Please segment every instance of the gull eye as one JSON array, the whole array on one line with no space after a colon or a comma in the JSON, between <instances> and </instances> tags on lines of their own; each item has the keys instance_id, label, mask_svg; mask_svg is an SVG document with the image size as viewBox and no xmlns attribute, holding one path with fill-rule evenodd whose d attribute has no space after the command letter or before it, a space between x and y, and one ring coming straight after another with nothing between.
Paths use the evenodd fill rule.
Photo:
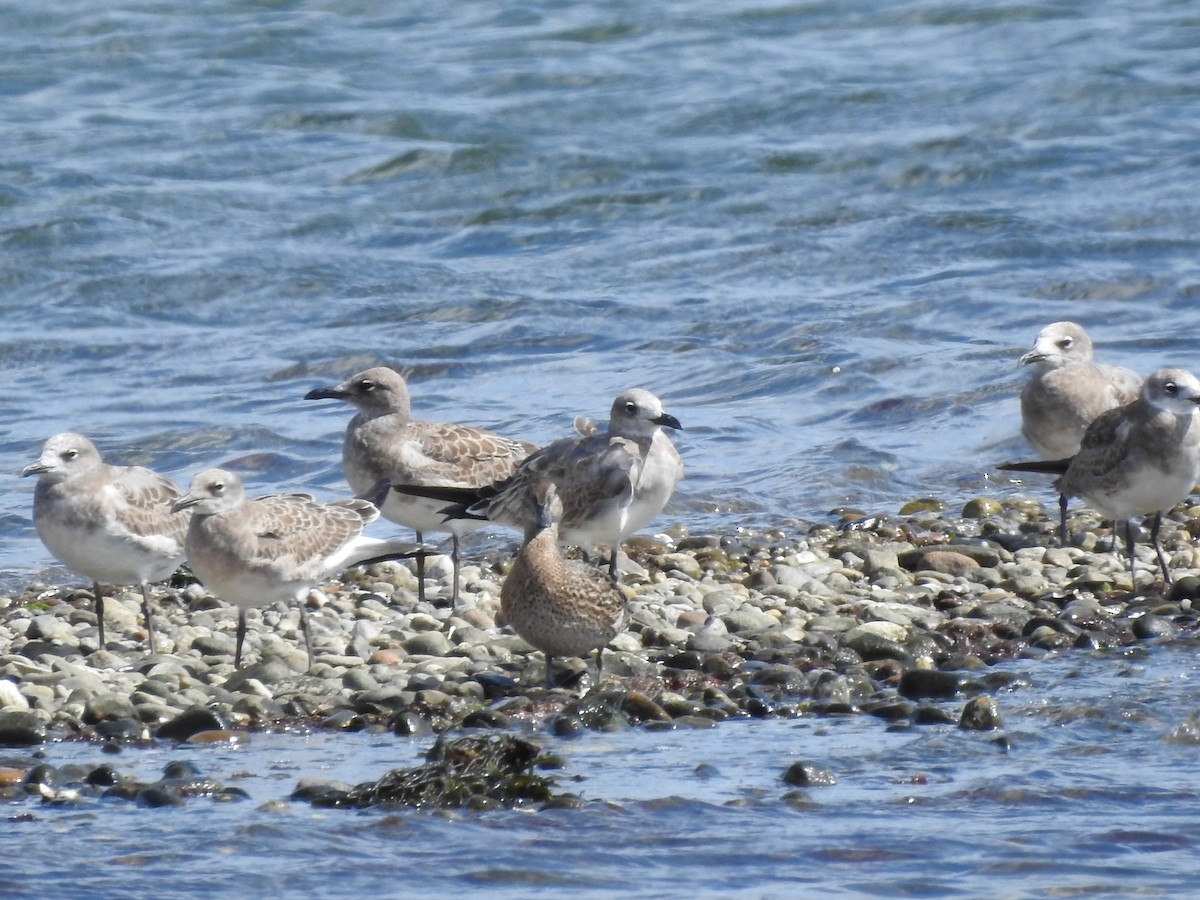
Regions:
<instances>
[{"instance_id":1,"label":"gull eye","mask_svg":"<svg viewBox=\"0 0 1200 900\"><path fill-rule=\"evenodd\" d=\"M1178 394L1179 390L1177 383L1170 381L1164 384L1164 392L1170 395Z\"/></svg>"},{"instance_id":2,"label":"gull eye","mask_svg":"<svg viewBox=\"0 0 1200 900\"><path fill-rule=\"evenodd\" d=\"M625 405L625 412L630 415L636 414L638 410L637 404L632 401L627 401Z\"/></svg>"},{"instance_id":3,"label":"gull eye","mask_svg":"<svg viewBox=\"0 0 1200 900\"><path fill-rule=\"evenodd\" d=\"M360 389L365 393L373 392L377 387L375 383L368 379L363 379L359 384Z\"/></svg>"},{"instance_id":4,"label":"gull eye","mask_svg":"<svg viewBox=\"0 0 1200 900\"><path fill-rule=\"evenodd\" d=\"M77 458L79 454L78 450L74 449L70 449L65 451L63 455L64 459L71 460Z\"/></svg>"},{"instance_id":5,"label":"gull eye","mask_svg":"<svg viewBox=\"0 0 1200 900\"><path fill-rule=\"evenodd\" d=\"M1070 349L1073 345L1074 342L1072 338L1068 337L1063 337L1058 343L1058 345L1061 349L1066 350Z\"/></svg>"}]
</instances>

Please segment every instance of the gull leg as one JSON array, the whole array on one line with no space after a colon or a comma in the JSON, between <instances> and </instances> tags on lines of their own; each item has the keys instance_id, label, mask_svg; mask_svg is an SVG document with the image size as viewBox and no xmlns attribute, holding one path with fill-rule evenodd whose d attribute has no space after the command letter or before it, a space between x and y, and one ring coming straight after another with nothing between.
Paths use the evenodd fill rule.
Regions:
<instances>
[{"instance_id":1,"label":"gull leg","mask_svg":"<svg viewBox=\"0 0 1200 900\"><path fill-rule=\"evenodd\" d=\"M1160 512L1155 514L1151 528L1151 539L1164 579L1164 585L1170 587L1172 583L1172 579L1169 571L1168 564L1165 554L1161 547L1160 540L1160 531L1162 515Z\"/></svg>"},{"instance_id":2,"label":"gull leg","mask_svg":"<svg viewBox=\"0 0 1200 900\"><path fill-rule=\"evenodd\" d=\"M1136 590L1136 567L1135 544L1132 522L1127 519L1125 523L1126 550L1128 555L1131 578L1131 584L1134 590ZM1115 548L1115 532L1114 534L1114 550Z\"/></svg>"},{"instance_id":3,"label":"gull leg","mask_svg":"<svg viewBox=\"0 0 1200 900\"><path fill-rule=\"evenodd\" d=\"M149 594L149 587L144 581L141 585L142 597L142 607L148 634L148 641L151 654L155 653L156 642L154 629L151 614Z\"/></svg>"},{"instance_id":4,"label":"gull leg","mask_svg":"<svg viewBox=\"0 0 1200 900\"><path fill-rule=\"evenodd\" d=\"M545 686L547 690L551 690L554 688L554 684L552 676L552 670L553 656L546 654L545 657Z\"/></svg>"},{"instance_id":5,"label":"gull leg","mask_svg":"<svg viewBox=\"0 0 1200 900\"><path fill-rule=\"evenodd\" d=\"M452 532L452 551L451 556L453 568L452 610L457 609L460 595L460 574L461 566L459 538L457 534Z\"/></svg>"},{"instance_id":6,"label":"gull leg","mask_svg":"<svg viewBox=\"0 0 1200 900\"><path fill-rule=\"evenodd\" d=\"M618 582L617 568L619 552L619 545L613 547L608 569L608 573L611 580L614 584Z\"/></svg>"},{"instance_id":7,"label":"gull leg","mask_svg":"<svg viewBox=\"0 0 1200 900\"><path fill-rule=\"evenodd\" d=\"M309 620L305 604L302 600L300 607L300 614L301 628L305 641L307 655L308 669L311 670L313 663L313 654L310 635Z\"/></svg>"},{"instance_id":8,"label":"gull leg","mask_svg":"<svg viewBox=\"0 0 1200 900\"><path fill-rule=\"evenodd\" d=\"M94 594L94 610L98 621L99 639L99 645L102 649L105 644L104 605L104 601L103 592L101 586L98 582L94 582L93 586Z\"/></svg>"},{"instance_id":9,"label":"gull leg","mask_svg":"<svg viewBox=\"0 0 1200 900\"><path fill-rule=\"evenodd\" d=\"M425 591L425 560L423 555L417 557L416 568L416 575L418 582L418 600L424 602L426 598ZM415 529L415 536L417 544L422 544L424 539L421 531Z\"/></svg>"},{"instance_id":10,"label":"gull leg","mask_svg":"<svg viewBox=\"0 0 1200 900\"><path fill-rule=\"evenodd\" d=\"M1059 533L1060 545L1064 547L1068 545L1067 513L1068 503L1068 497L1064 494L1059 494L1059 501L1060 520Z\"/></svg>"},{"instance_id":11,"label":"gull leg","mask_svg":"<svg viewBox=\"0 0 1200 900\"><path fill-rule=\"evenodd\" d=\"M246 610L239 606L238 611L238 620L236 636L235 661L235 670L240 669L243 644L246 633Z\"/></svg>"}]
</instances>

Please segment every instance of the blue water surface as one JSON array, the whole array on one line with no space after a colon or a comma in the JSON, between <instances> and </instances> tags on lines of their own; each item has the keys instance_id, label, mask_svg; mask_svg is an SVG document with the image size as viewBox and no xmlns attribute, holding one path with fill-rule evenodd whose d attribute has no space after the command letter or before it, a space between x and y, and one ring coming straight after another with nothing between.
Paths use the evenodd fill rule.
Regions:
<instances>
[{"instance_id":1,"label":"blue water surface","mask_svg":"<svg viewBox=\"0 0 1200 900\"><path fill-rule=\"evenodd\" d=\"M29 520L32 483L17 476L49 435L68 428L90 434L113 461L149 464L182 481L206 465L230 465L256 489L344 495L338 448L348 411L300 399L309 389L381 362L408 373L419 416L479 424L541 442L567 433L576 414L603 419L616 392L637 384L657 392L680 421L688 476L656 526L701 532L804 527L840 505L887 512L920 495L958 503L1017 490L995 476L994 463L1028 451L1018 435L1016 359L1046 322L1083 321L1105 359L1146 372L1167 364L1199 369L1200 13L1179 0L1010 2L693 0L476 2L65 0L0 8L0 336L0 584L17 588L35 577L72 582L38 543ZM205 757L211 769L248 771L253 803L153 811L114 807L38 811L33 822L8 822L4 894L193 897L259 891L291 896L483 892L505 895L789 896L807 893L1028 896L1110 890L1186 891L1195 881L1195 748L1163 742L1191 705L1191 650L1163 650L1143 672L1107 656L1041 666L1009 715L1016 751L949 729L899 733L862 719L729 724L705 733L598 735L568 749L586 792L617 805L584 811L467 817L257 811L313 767L375 774L414 749L392 738L264 736L242 755ZM795 755L831 764L840 782L807 807L780 800L779 768ZM1118 711L1063 716L1059 689ZM691 775L700 760L722 772L706 782ZM157 764L165 749L126 757Z\"/></svg>"}]
</instances>

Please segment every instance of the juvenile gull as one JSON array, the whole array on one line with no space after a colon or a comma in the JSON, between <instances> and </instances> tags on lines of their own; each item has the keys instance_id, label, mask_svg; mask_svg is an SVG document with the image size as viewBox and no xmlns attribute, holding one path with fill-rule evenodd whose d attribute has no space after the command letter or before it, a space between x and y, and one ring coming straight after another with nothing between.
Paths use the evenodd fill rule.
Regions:
<instances>
[{"instance_id":1,"label":"juvenile gull","mask_svg":"<svg viewBox=\"0 0 1200 900\"><path fill-rule=\"evenodd\" d=\"M154 651L155 639L147 584L168 578L185 559L184 542L190 514L171 509L181 492L170 480L144 467L105 464L93 443L82 435L66 431L46 440L39 460L23 469L22 476L39 475L34 495L33 520L39 536L51 553L71 570L92 579L100 647L105 643L103 585L140 585L150 650Z\"/></svg>"},{"instance_id":2,"label":"juvenile gull","mask_svg":"<svg viewBox=\"0 0 1200 900\"><path fill-rule=\"evenodd\" d=\"M404 377L388 367L377 367L359 373L337 386L311 390L304 399L337 399L350 403L359 410L348 425L343 445L343 469L352 490L360 495L382 480L411 485L478 489L509 477L519 462L537 447L530 443L508 439L478 427L413 420L410 397ZM460 574L459 536L483 525L483 521L468 519L447 520L440 510L444 503L421 497L390 492L381 509L383 517L415 530L418 543L426 532L450 531L452 537L453 585L452 603L458 603ZM424 599L423 557L417 557L419 599Z\"/></svg>"},{"instance_id":3,"label":"juvenile gull","mask_svg":"<svg viewBox=\"0 0 1200 900\"><path fill-rule=\"evenodd\" d=\"M536 508L526 528L524 542L501 589L501 609L508 622L521 637L545 654L545 680L547 688L553 687L552 670L553 658L557 656L585 656L595 649L598 677L602 669L602 650L623 627L625 620L625 596L603 571L583 563L565 560L559 552L557 520L563 509L554 482L541 479L530 488Z\"/></svg>"},{"instance_id":4,"label":"juvenile gull","mask_svg":"<svg viewBox=\"0 0 1200 900\"><path fill-rule=\"evenodd\" d=\"M1126 368L1093 362L1093 345L1085 330L1076 322L1062 321L1049 324L1039 332L1032 349L1020 357L1018 366L1030 366L1034 373L1021 392L1022 433L1035 451L1048 460L1064 460L1078 452L1084 433L1093 420L1103 412L1131 402L1137 398L1143 380L1138 374ZM1066 512L1067 497L1060 493L1060 541L1067 542Z\"/></svg>"},{"instance_id":5,"label":"juvenile gull","mask_svg":"<svg viewBox=\"0 0 1200 900\"><path fill-rule=\"evenodd\" d=\"M1137 515L1153 515L1151 539L1166 585L1172 581L1159 539L1162 514L1190 493L1195 485L1200 464L1200 419L1195 415L1200 404L1200 380L1184 369L1166 368L1152 373L1145 381L1135 402L1101 413L1086 430L1079 451L1068 460L1007 464L1001 469L1062 473L1054 484L1064 496L1081 496L1107 517L1126 522L1126 539L1132 577L1135 565L1133 533L1128 520Z\"/></svg>"},{"instance_id":6,"label":"juvenile gull","mask_svg":"<svg viewBox=\"0 0 1200 900\"><path fill-rule=\"evenodd\" d=\"M248 609L278 601L299 604L309 666L313 663L308 620L304 602L309 592L321 581L350 566L388 558L408 558L421 552L411 545L363 536L363 527L380 516L377 507L369 501L357 498L321 504L308 494L280 494L248 499L238 475L213 467L195 475L188 493L175 502L174 510L191 509L192 517L186 540L189 564L196 577L214 594L239 607L234 668L240 667Z\"/></svg>"},{"instance_id":7,"label":"juvenile gull","mask_svg":"<svg viewBox=\"0 0 1200 900\"><path fill-rule=\"evenodd\" d=\"M620 542L645 526L663 509L684 471L681 458L663 428L682 429L678 419L664 411L660 399L645 389L633 388L618 395L613 402L607 430L601 431L584 418L575 419L576 435L557 440L524 459L509 479L479 490L429 490L402 483L393 484L394 491L442 499L452 504L441 511L451 518L483 519L521 529L537 514L534 486L540 481L554 482L563 510L559 525L560 540L586 550L600 543L611 548L609 575L615 580Z\"/></svg>"}]
</instances>

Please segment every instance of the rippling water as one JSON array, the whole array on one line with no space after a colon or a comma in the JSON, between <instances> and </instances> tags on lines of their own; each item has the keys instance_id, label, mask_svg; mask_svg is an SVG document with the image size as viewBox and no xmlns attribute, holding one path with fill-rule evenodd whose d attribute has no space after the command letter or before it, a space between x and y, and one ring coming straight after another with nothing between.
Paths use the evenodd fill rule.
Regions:
<instances>
[{"instance_id":1,"label":"rippling water","mask_svg":"<svg viewBox=\"0 0 1200 900\"><path fill-rule=\"evenodd\" d=\"M1109 360L1141 370L1197 363L1200 123L1200 14L1187 2L778 2L764 0L412 4L379 0L197 3L65 1L0 9L0 447L9 488L0 493L0 580L17 585L52 563L28 523L31 484L15 477L48 435L68 427L92 435L113 460L151 464L182 480L208 464L231 464L260 490L310 488L327 497L343 493L338 446L347 411L300 400L309 388L383 361L409 372L419 415L483 424L541 442L565 433L577 413L602 418L614 393L635 384L652 388L681 420L688 477L664 518L701 532L819 518L838 504L888 511L919 494L951 500L1010 489L989 480L992 463L1019 451L1015 359L1045 322L1069 317L1086 323ZM898 867L934 891L951 875L927 875L903 821L973 829L932 849L973 859L1007 839L1034 858L997 874L1040 885L1057 851L1035 846L1065 809L1055 800L1015 804L1036 837L992 836L998 802L986 789L981 799L926 805L890 800L855 817L819 816L832 849L816 852L849 888ZM188 811L172 822L211 819L233 849L154 850L151 870L203 869L260 840L303 858L294 830L366 844L368 859L435 859L451 845L465 855L500 840L562 853L556 816L450 826L430 818L230 826L226 810ZM705 810L715 824L698 849L667 833L623 861L637 878L668 891L673 857L685 866L723 857L716 835L746 828L758 855L706 889L729 894L749 872L790 871L780 890L810 884L781 835L807 831L809 816L768 808ZM774 726L754 732L757 751L881 739L873 723ZM590 815L587 841L619 851L628 827L692 821L688 806ZM1110 842L1080 847L1079 879L1111 877ZM1180 853L1132 837L1124 860L1153 866ZM1131 795L1102 796L1100 806L1138 807ZM923 752L937 738L886 738ZM739 745L736 725L712 738Z\"/></svg>"},{"instance_id":2,"label":"rippling water","mask_svg":"<svg viewBox=\"0 0 1200 900\"><path fill-rule=\"evenodd\" d=\"M0 808L7 818L0 846L8 846L0 891L13 898L76 895L84 884L88 896L186 898L209 896L459 896L485 890L496 897L804 896L1037 897L1100 893L1190 894L1194 889L1200 838L1194 813L1200 798L1200 735L1194 700L1200 669L1194 640L1001 666L1014 676L1012 689L997 696L1006 727L1002 738L943 726L892 727L869 716L726 722L709 731L594 733L577 739L537 738L566 759L559 786L596 802L581 810L454 815L316 810L301 802L279 811L263 804L286 799L302 776L371 782L392 768L416 765L430 740L358 735L255 735L247 747L131 750L111 758L92 746L62 743L45 749L51 763L105 764L153 780L167 762L191 760L205 775L246 790L251 799L233 804L192 798L183 808L151 810L96 800L75 808L16 801ZM795 792L780 780L789 763L803 761L832 769L838 784Z\"/></svg>"},{"instance_id":3,"label":"rippling water","mask_svg":"<svg viewBox=\"0 0 1200 900\"><path fill-rule=\"evenodd\" d=\"M886 510L923 493L955 498L984 491L996 457L1018 451L1015 360L1044 322L1070 317L1086 322L1109 359L1145 371L1170 362L1195 366L1200 75L1200 18L1187 3L970 3L570 2L426 4L380 2L98 3L77 1L2 11L0 218L0 450L14 475L49 434L70 427L91 434L114 459L151 463L184 480L205 464L234 463L262 490L310 486L329 496L344 491L337 458L345 411L300 400L310 387L382 360L409 371L419 415L488 425L542 442L563 434L579 412L603 419L613 394L635 383L652 388L682 420L689 475L668 517L699 531L822 516L839 503ZM29 484L13 479L0 502L0 570L17 577L50 563L28 526Z\"/></svg>"}]
</instances>

